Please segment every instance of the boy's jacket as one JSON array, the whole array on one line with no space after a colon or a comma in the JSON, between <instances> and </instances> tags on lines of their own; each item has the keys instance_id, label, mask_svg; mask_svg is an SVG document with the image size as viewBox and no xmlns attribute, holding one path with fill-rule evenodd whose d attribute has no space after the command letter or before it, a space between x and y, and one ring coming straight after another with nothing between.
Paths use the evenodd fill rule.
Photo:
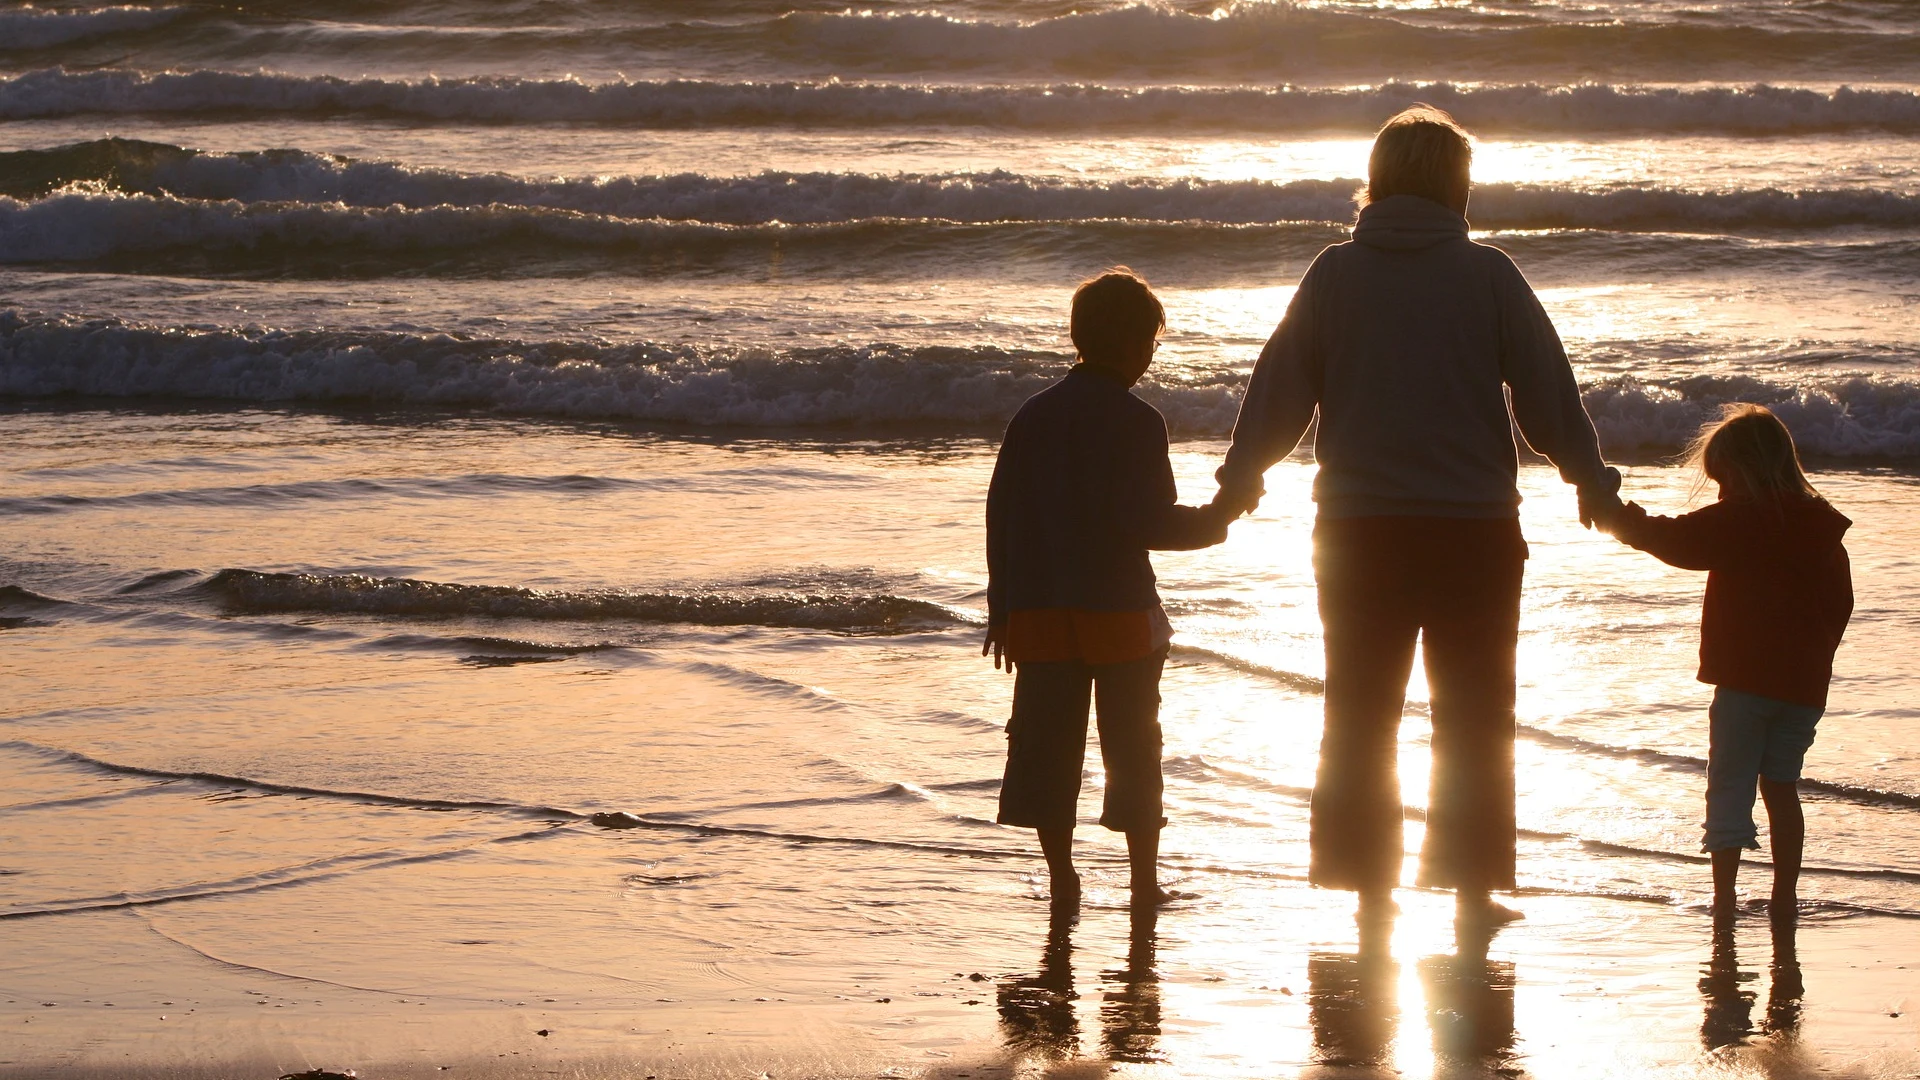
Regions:
<instances>
[{"instance_id":1,"label":"boy's jacket","mask_svg":"<svg viewBox=\"0 0 1920 1080\"><path fill-rule=\"evenodd\" d=\"M1145 611L1160 605L1148 549L1192 549L1218 542L1218 525L1203 509L1178 505L1165 422L1160 413L1112 378L1083 363L1057 383L1029 399L1010 422L993 474L986 513L990 621L1001 625L1015 610L1066 609L1100 612Z\"/></svg>"}]
</instances>

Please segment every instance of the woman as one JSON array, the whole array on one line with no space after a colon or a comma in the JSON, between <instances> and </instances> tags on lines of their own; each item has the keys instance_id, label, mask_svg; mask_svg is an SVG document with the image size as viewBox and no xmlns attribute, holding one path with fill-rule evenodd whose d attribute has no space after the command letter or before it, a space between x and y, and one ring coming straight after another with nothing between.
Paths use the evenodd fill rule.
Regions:
<instances>
[{"instance_id":1,"label":"woman","mask_svg":"<svg viewBox=\"0 0 1920 1080\"><path fill-rule=\"evenodd\" d=\"M1517 458L1511 423L1580 490L1582 522L1618 498L1619 474L1605 465L1563 346L1528 283L1504 252L1468 239L1471 141L1444 111L1419 105L1388 120L1376 137L1353 240L1326 249L1314 261L1255 367L1220 476L1222 501L1250 508L1258 501L1263 471L1292 451L1317 414L1314 559L1326 653L1325 726L1311 812L1311 882L1357 892L1363 926L1389 917L1403 855L1396 739L1415 643L1422 640L1432 700L1432 781L1418 884L1455 890L1462 920L1491 924L1520 916L1489 897L1514 888L1513 710L1519 601L1526 548L1518 522Z\"/></svg>"}]
</instances>

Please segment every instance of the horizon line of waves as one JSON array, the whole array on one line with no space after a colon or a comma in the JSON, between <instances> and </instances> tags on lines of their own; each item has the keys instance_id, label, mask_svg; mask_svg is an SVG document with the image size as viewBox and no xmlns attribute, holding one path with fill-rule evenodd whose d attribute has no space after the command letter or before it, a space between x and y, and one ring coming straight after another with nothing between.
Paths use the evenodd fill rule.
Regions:
<instances>
[{"instance_id":1,"label":"horizon line of waves","mask_svg":"<svg viewBox=\"0 0 1920 1080\"><path fill-rule=\"evenodd\" d=\"M736 490L707 476L632 478L571 474L544 476L485 473L453 477L357 478L146 491L104 496L53 495L29 496L0 496L0 516L53 514L133 506L182 506L243 507L385 498L483 497L500 493L531 492L578 494L633 490L726 491ZM117 591L127 594L157 587L194 571L172 570L148 576Z\"/></svg>"},{"instance_id":2,"label":"horizon line of waves","mask_svg":"<svg viewBox=\"0 0 1920 1080\"><path fill-rule=\"evenodd\" d=\"M53 608L74 606L73 602L46 596L16 585L0 585L0 610L44 610Z\"/></svg>"},{"instance_id":3,"label":"horizon line of waves","mask_svg":"<svg viewBox=\"0 0 1920 1080\"><path fill-rule=\"evenodd\" d=\"M189 14L194 9L183 5L149 6L122 5L68 9L41 9L28 4L0 12L0 53L44 50L71 44L84 44L103 37L133 34L165 27Z\"/></svg>"},{"instance_id":4,"label":"horizon line of waves","mask_svg":"<svg viewBox=\"0 0 1920 1080\"><path fill-rule=\"evenodd\" d=\"M683 174L533 179L501 173L469 173L287 150L214 153L115 138L51 149L0 152L0 251L7 262L85 260L115 253L278 244L445 249L524 238L582 248L630 247L685 239L690 225L728 235L725 227L848 225L862 223L968 224L1117 222L1235 225L1352 224L1361 179L1235 180L1136 178L1096 181L1006 171L884 174L769 171L747 176ZM1629 232L1781 232L1862 227L1901 230L1920 226L1920 193L1862 188L1706 190L1644 186L1589 189L1562 185L1476 184L1470 215L1476 230L1596 229Z\"/></svg>"},{"instance_id":5,"label":"horizon line of waves","mask_svg":"<svg viewBox=\"0 0 1920 1080\"><path fill-rule=\"evenodd\" d=\"M503 836L489 837L433 851L404 854L383 851L331 857L305 864L240 876L217 882L200 882L175 888L38 902L29 907L0 910L0 920L15 920L104 911L133 909L247 894L319 883L371 870L463 857L484 844L521 842L551 835L565 826L557 824Z\"/></svg>"},{"instance_id":6,"label":"horizon line of waves","mask_svg":"<svg viewBox=\"0 0 1920 1080\"><path fill-rule=\"evenodd\" d=\"M138 46L142 55L178 66L202 56L272 57L276 51L417 70L443 66L441 59L484 65L531 55L552 57L557 70L616 70L639 61L666 70L775 70L890 75L938 73L1081 79L1108 77L1269 81L1379 77L1389 56L1394 68L1457 78L1623 73L1648 81L1744 80L1786 73L1892 82L1920 73L1910 29L1876 30L1852 26L1765 26L1749 20L1662 22L1621 20L1537 21L1466 27L1398 20L1385 11L1343 12L1292 5L1235 2L1202 15L1148 2L1020 20L970 19L928 11L790 11L770 17L712 21L691 19L595 26L456 27L449 31L295 18L235 19L205 8L93 9L51 15L15 11L7 51L97 60L106 42Z\"/></svg>"},{"instance_id":7,"label":"horizon line of waves","mask_svg":"<svg viewBox=\"0 0 1920 1080\"><path fill-rule=\"evenodd\" d=\"M961 625L966 617L937 603L887 594L715 591L711 592L555 591L350 575L270 573L226 568L191 590L233 613L262 614L299 611L419 618L475 617L542 620L672 623L708 626L760 626L859 633L903 633Z\"/></svg>"},{"instance_id":8,"label":"horizon line of waves","mask_svg":"<svg viewBox=\"0 0 1920 1080\"><path fill-rule=\"evenodd\" d=\"M1224 782L1239 788L1279 796L1299 806L1308 806L1314 791L1311 787L1278 783L1247 770L1220 765L1199 754L1171 757L1162 766L1169 777L1201 783ZM1711 861L1708 855L1676 852L1587 838L1574 833L1521 827L1516 832L1520 839L1543 843L1575 844L1586 852L1597 855L1705 865ZM1880 880L1920 884L1920 872L1887 868L1842 867L1806 865L1802 872L1812 875L1867 880ZM1400 809L1405 821L1425 822L1426 809L1404 803ZM1748 860L1748 866L1771 869L1772 863L1760 860ZM1823 784L1823 790L1848 789L1847 785ZM1888 804L1909 807L1920 805L1919 801ZM1889 794L1869 789L1867 793L1877 796ZM1802 780L1803 784L1821 784Z\"/></svg>"},{"instance_id":9,"label":"horizon line of waves","mask_svg":"<svg viewBox=\"0 0 1920 1080\"><path fill-rule=\"evenodd\" d=\"M1920 131L1920 92L1885 88L1820 90L1768 85L1681 88L1598 83L1489 85L1395 81L1368 87L1131 87L1067 82L1029 87L822 82L586 81L489 76L399 80L216 71L152 72L51 68L0 79L0 119L42 119L79 115L179 114L333 116L354 115L511 124L566 122L667 129L788 126L863 128L944 126L1047 131L1282 133L1325 131L1371 132L1390 115L1418 101L1443 107L1482 136L1511 133L1680 133L1742 135Z\"/></svg>"},{"instance_id":10,"label":"horizon line of waves","mask_svg":"<svg viewBox=\"0 0 1920 1080\"><path fill-rule=\"evenodd\" d=\"M1036 857L1033 851L864 837L836 836L717 824L651 814L637 814L620 811L596 813L589 818L590 824L609 831L639 829L772 840L801 845L835 845L908 851L941 855L955 855L974 858L1031 860ZM1075 856L1079 860L1118 865L1124 864L1124 857L1089 853Z\"/></svg>"},{"instance_id":11,"label":"horizon line of waves","mask_svg":"<svg viewBox=\"0 0 1920 1080\"><path fill-rule=\"evenodd\" d=\"M206 771L158 769L113 762L77 751L20 740L0 741L0 749L20 752L96 772L227 789L239 788L277 795L345 800L366 804L438 812L483 811L550 821L583 821L586 815L564 809L490 800L454 800L403 796L286 784Z\"/></svg>"},{"instance_id":12,"label":"horizon line of waves","mask_svg":"<svg viewBox=\"0 0 1920 1080\"><path fill-rule=\"evenodd\" d=\"M1064 374L1071 358L1065 354L975 346L895 345L805 347L783 351L473 339L389 332L171 329L109 319L27 315L0 308L0 399L78 397L232 401L284 405L365 405L488 410L504 414L748 428L912 429L984 436L999 431L1024 401ZM1783 418L1804 454L1816 459L1902 461L1920 457L1920 380L1893 374L1813 373L1847 364L1885 366L1914 359L1892 351L1802 343L1746 358L1791 372L1772 380L1728 373L1656 381L1620 376L1589 382L1582 395L1608 454L1677 450L1726 402L1745 401L1766 405ZM1246 375L1224 369L1140 385L1140 395L1163 413L1173 434L1185 438L1223 437L1231 431L1244 391ZM1649 351L1661 358L1715 359L1698 342L1602 343L1610 362Z\"/></svg>"},{"instance_id":13,"label":"horizon line of waves","mask_svg":"<svg viewBox=\"0 0 1920 1080\"><path fill-rule=\"evenodd\" d=\"M1704 774L1708 765L1706 758L1641 747L1619 746L1517 722L1516 735L1529 741L1581 753L1610 757L1668 769ZM1920 810L1920 794L1851 783L1803 777L1798 781L1802 792L1824 800L1899 810ZM1267 665L1208 648L1177 644L1172 646L1172 655L1190 657L1277 683L1311 695L1324 695L1324 679ZM1411 715L1429 716L1430 704L1419 701L1405 701L1404 710ZM1291 797L1303 794L1306 790L1283 786L1271 790ZM1234 772L1251 782L1259 779L1251 774ZM1199 764L1210 769L1222 768L1203 760Z\"/></svg>"}]
</instances>

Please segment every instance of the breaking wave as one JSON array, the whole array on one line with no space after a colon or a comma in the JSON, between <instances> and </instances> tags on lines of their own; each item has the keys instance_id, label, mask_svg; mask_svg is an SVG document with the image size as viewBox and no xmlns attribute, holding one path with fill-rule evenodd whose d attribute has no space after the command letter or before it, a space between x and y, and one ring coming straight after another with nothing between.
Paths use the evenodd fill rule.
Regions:
<instances>
[{"instance_id":1,"label":"breaking wave","mask_svg":"<svg viewBox=\"0 0 1920 1080\"><path fill-rule=\"evenodd\" d=\"M999 171L949 174L769 173L738 177L690 175L538 179L418 168L287 150L215 154L155 143L110 139L41 151L0 153L0 252L7 261L97 258L108 253L192 246L215 248L269 244L453 247L523 235L572 245L607 246L660 241L666 222L740 226L906 220L963 223L1114 220L1222 224L1351 221L1360 179L1295 180L1290 182L1135 179L1093 182ZM1920 196L1874 189L1698 191L1641 187L1593 190L1541 185L1483 184L1475 188L1472 216L1477 227L1695 231L1808 229L1854 226L1906 229L1920 225Z\"/></svg>"},{"instance_id":2,"label":"breaking wave","mask_svg":"<svg viewBox=\"0 0 1920 1080\"><path fill-rule=\"evenodd\" d=\"M126 5L94 8L62 9L38 9L27 5L0 13L0 53L43 49L93 40L111 35L130 34L163 26L187 14L188 8L180 6L148 7Z\"/></svg>"},{"instance_id":3,"label":"breaking wave","mask_svg":"<svg viewBox=\"0 0 1920 1080\"><path fill-rule=\"evenodd\" d=\"M997 431L1025 399L1061 375L1071 359L1063 354L981 347L875 345L810 347L775 353L754 349L516 341L357 331L190 330L0 311L0 396L207 399L255 403L364 404L492 410L511 414L624 419L704 426L890 428L968 432ZM1920 458L1920 382L1902 376L1817 373L1851 360L1879 365L1901 358L1814 344L1763 358L1775 369L1801 367L1816 373L1768 379L1739 375L1703 375L1659 381L1622 377L1591 383L1584 398L1609 453L1677 448L1725 401L1767 404L1789 424L1804 453L1820 457ZM1171 431L1186 437L1224 436L1237 415L1246 376L1226 369L1174 381L1142 383L1141 394L1165 414Z\"/></svg>"},{"instance_id":4,"label":"breaking wave","mask_svg":"<svg viewBox=\"0 0 1920 1080\"><path fill-rule=\"evenodd\" d=\"M194 589L229 610L240 613L313 612L411 617L470 617L691 624L710 626L761 626L859 632L905 632L965 625L965 617L935 603L892 595L707 592L556 591L346 575L269 573L227 568Z\"/></svg>"},{"instance_id":5,"label":"breaking wave","mask_svg":"<svg viewBox=\"0 0 1920 1080\"><path fill-rule=\"evenodd\" d=\"M1316 130L1366 131L1415 100L1445 107L1478 132L1683 132L1750 135L1874 130L1920 132L1920 95L1908 90L1841 88L1831 92L1780 86L1676 88L1600 84L1492 86L1393 82L1363 88L1121 87L1071 83L1038 86L940 86L828 82L586 81L488 77L400 80L207 71L149 73L118 70L72 71L55 68L0 79L0 119L36 119L86 114L367 115L425 120L500 123L588 123L659 128L702 128L799 124L848 128L945 125L1041 130L1297 132Z\"/></svg>"}]
</instances>

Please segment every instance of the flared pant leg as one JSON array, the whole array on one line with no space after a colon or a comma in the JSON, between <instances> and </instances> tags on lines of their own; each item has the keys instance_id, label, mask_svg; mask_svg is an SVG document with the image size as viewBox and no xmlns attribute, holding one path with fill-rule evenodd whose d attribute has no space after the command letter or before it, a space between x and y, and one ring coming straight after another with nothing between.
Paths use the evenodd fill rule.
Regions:
<instances>
[{"instance_id":1,"label":"flared pant leg","mask_svg":"<svg viewBox=\"0 0 1920 1080\"><path fill-rule=\"evenodd\" d=\"M1515 839L1513 755L1516 647L1520 588L1527 550L1516 521L1402 517L1322 520L1315 529L1315 565L1326 652L1325 721L1312 807L1310 881L1326 887L1358 890L1398 884L1404 851L1397 765L1398 733L1415 644L1421 642L1432 696L1432 775L1419 883L1435 887L1510 890L1513 886Z\"/></svg>"},{"instance_id":2,"label":"flared pant leg","mask_svg":"<svg viewBox=\"0 0 1920 1080\"><path fill-rule=\"evenodd\" d=\"M1514 752L1517 635L1525 548L1515 527L1511 537L1495 532L1480 543L1447 552L1447 572L1434 577L1423 619L1423 658L1431 697L1432 753L1427 817L1417 883L1423 887L1508 891L1514 888L1516 826Z\"/></svg>"},{"instance_id":3,"label":"flared pant leg","mask_svg":"<svg viewBox=\"0 0 1920 1080\"><path fill-rule=\"evenodd\" d=\"M1376 534L1345 520L1317 525L1314 557L1326 663L1323 736L1310 811L1310 882L1323 887L1360 891L1398 885L1403 857L1403 813L1397 769L1399 727L1420 624L1408 590L1405 554Z\"/></svg>"}]
</instances>

